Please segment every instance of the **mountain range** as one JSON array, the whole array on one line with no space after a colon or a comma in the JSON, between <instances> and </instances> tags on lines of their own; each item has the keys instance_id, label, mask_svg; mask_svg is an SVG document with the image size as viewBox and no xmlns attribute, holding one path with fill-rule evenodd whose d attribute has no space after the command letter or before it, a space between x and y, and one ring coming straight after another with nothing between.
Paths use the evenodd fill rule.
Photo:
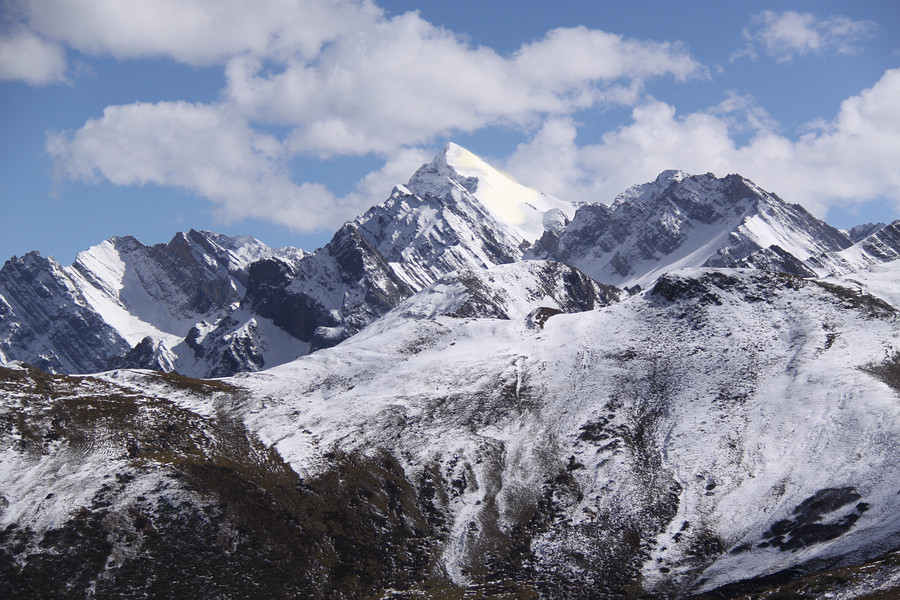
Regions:
<instances>
[{"instance_id":1,"label":"mountain range","mask_svg":"<svg viewBox=\"0 0 900 600\"><path fill-rule=\"evenodd\" d=\"M5 597L613 598L740 597L753 591L848 598L900 588L899 545L900 363L896 339L900 292L900 221L840 231L742 177L667 171L605 203L573 204L519 185L462 147L451 144L380 203L340 228L328 244L312 253L204 231L177 233L170 243L147 247L132 237L112 238L80 254L70 267L32 252L0 268L0 589Z\"/></svg>"}]
</instances>

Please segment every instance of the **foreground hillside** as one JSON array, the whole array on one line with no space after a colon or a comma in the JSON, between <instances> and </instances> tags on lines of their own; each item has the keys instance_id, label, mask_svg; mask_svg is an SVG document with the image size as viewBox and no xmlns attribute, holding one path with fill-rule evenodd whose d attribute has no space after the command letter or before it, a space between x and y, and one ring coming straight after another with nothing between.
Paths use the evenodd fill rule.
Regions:
<instances>
[{"instance_id":1,"label":"foreground hillside","mask_svg":"<svg viewBox=\"0 0 900 600\"><path fill-rule=\"evenodd\" d=\"M696 269L669 273L641 294L611 304L592 291L592 305L563 302L541 309L551 298L529 293L508 283L550 276L526 262L435 282L344 343L265 372L206 382L153 372L117 371L93 377L50 375L23 367L4 368L0 438L0 584L9 597L228 597L389 598L504 597L515 598L737 597L762 586L817 590L885 590L898 586L896 558L878 558L900 545L897 477L900 460L900 411L896 308L852 287L747 269ZM891 278L872 279L869 288L885 297ZM790 579L817 573L834 579Z\"/></svg>"}]
</instances>

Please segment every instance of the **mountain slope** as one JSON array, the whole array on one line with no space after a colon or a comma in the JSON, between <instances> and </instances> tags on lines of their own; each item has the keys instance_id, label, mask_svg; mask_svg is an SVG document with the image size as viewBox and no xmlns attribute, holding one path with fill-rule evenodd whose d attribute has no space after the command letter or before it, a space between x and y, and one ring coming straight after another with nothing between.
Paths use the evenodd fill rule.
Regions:
<instances>
[{"instance_id":1,"label":"mountain slope","mask_svg":"<svg viewBox=\"0 0 900 600\"><path fill-rule=\"evenodd\" d=\"M479 583L499 572L536 578L552 597L589 597L600 586L639 576L649 591L698 591L785 569L875 555L900 543L892 474L900 459L900 447L894 442L900 409L893 390L879 380L891 371L896 310L878 300L845 289L759 271L700 271L665 275L650 292L597 311L551 317L537 333L520 320L407 319L404 305L342 346L240 381L268 401L254 405L248 426L275 447L298 472L316 473L328 468L327 455L335 446L349 452L391 447L413 480L431 473L451 489L439 508L449 529L441 561L456 583Z\"/></svg>"},{"instance_id":2,"label":"mountain slope","mask_svg":"<svg viewBox=\"0 0 900 600\"><path fill-rule=\"evenodd\" d=\"M893 225L878 229L851 247L851 239L736 175L721 179L670 172L620 195L614 204L572 208L513 183L459 147L449 146L381 204L346 224L316 254L269 249L254 240L193 231L149 249L132 238L115 238L82 254L71 268L32 253L0 269L0 357L6 363L27 350L52 369L95 368L113 353L121 366L168 367L183 373L234 377L208 382L148 371L118 370L91 377L51 375L17 364L0 369L0 594L34 598L150 596L364 598L428 597L665 598L728 593L752 582L862 564L900 546L895 474L900 466L900 349L895 340L900 297ZM629 293L599 282L604 279L647 288ZM854 273L842 277L836 257L843 257ZM816 264L832 276L815 280ZM675 267L727 264L746 268Z\"/></svg>"},{"instance_id":3,"label":"mountain slope","mask_svg":"<svg viewBox=\"0 0 900 600\"><path fill-rule=\"evenodd\" d=\"M801 572L867 560L900 545L895 474L900 464L896 308L849 288L760 271L698 269L666 274L649 291L594 310L548 315L539 327L526 315L551 301L542 291L523 304L508 282L541 282L547 263L500 265L480 274L435 282L344 343L270 370L210 383L144 372L113 372L99 378L48 377L25 369L3 371L0 459L3 581L23 581L25 569L48 587L97 583L105 593L121 592L129 580L181 586L198 597L236 597L255 586L272 594L357 598L438 593L584 598L669 597L699 592L792 568ZM194 586L221 569L243 577L209 588ZM49 560L65 539L79 540L63 563ZM168 545L183 556L173 578L162 574L174 565Z\"/></svg>"},{"instance_id":4,"label":"mountain slope","mask_svg":"<svg viewBox=\"0 0 900 600\"><path fill-rule=\"evenodd\" d=\"M811 257L806 261L806 265L819 276L842 275L867 270L876 265L893 261L900 258L900 220L877 229L874 233L862 238L851 247L835 252L827 252Z\"/></svg>"},{"instance_id":5,"label":"mountain slope","mask_svg":"<svg viewBox=\"0 0 900 600\"><path fill-rule=\"evenodd\" d=\"M418 169L405 186L397 186L386 201L375 206L341 228L329 243L291 270L270 261L253 271L245 305L309 345L311 350L328 347L350 337L408 297L455 270L477 270L520 261L529 243L523 235L540 234L545 212L573 211L571 205L518 185L464 149L451 143L429 163Z\"/></svg>"},{"instance_id":6,"label":"mountain slope","mask_svg":"<svg viewBox=\"0 0 900 600\"><path fill-rule=\"evenodd\" d=\"M676 268L706 266L729 266L757 251L775 245L801 262L814 255L846 248L852 243L847 235L814 218L798 205L790 205L738 175L732 175L719 179L711 174L692 176L676 171L665 171L653 182L636 186L619 195L612 205L593 204L580 207L571 222L558 232L547 231L529 255L538 258L551 258L573 265L598 281L619 286L646 286L663 273Z\"/></svg>"},{"instance_id":7,"label":"mountain slope","mask_svg":"<svg viewBox=\"0 0 900 600\"><path fill-rule=\"evenodd\" d=\"M131 236L112 238L79 254L72 266L62 266L35 253L8 261L0 272L0 297L5 310L0 317L0 343L5 360L22 360L52 371L73 373L96 372L114 365L173 369L178 356L173 350L199 321L218 322L243 298L250 264L266 256L280 256L287 261L299 261L305 254L297 249L271 249L253 238L229 236L192 230L186 234L180 232L168 243L147 247Z\"/></svg>"}]
</instances>

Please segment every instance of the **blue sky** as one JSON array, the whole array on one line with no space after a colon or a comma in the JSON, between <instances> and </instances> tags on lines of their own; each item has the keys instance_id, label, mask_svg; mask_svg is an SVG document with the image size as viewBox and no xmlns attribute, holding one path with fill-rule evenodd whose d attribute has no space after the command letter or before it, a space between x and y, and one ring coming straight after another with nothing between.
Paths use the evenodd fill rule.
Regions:
<instances>
[{"instance_id":1,"label":"blue sky","mask_svg":"<svg viewBox=\"0 0 900 600\"><path fill-rule=\"evenodd\" d=\"M146 244L167 241L177 231L193 228L252 235L271 245L319 246L344 221L384 198L449 141L460 143L527 184L565 199L608 202L626 187L652 179L664 169L744 175L788 201L798 202L836 226L900 218L900 5L892 2L524 2L453 2L282 0L224 3L213 0L7 0L0 22L0 259L35 249L69 264L76 253L111 236L133 234Z\"/></svg>"}]
</instances>

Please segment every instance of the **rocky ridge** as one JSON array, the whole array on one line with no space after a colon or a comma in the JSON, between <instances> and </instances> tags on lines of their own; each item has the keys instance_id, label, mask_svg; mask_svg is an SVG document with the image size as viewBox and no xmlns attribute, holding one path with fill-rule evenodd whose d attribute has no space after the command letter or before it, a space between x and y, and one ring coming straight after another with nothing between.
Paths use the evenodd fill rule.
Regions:
<instances>
[{"instance_id":1,"label":"rocky ridge","mask_svg":"<svg viewBox=\"0 0 900 600\"><path fill-rule=\"evenodd\" d=\"M824 252L843 250L853 244L849 236L815 218L798 205L788 204L738 175L729 175L720 179L711 174L692 176L679 171L665 171L653 182L636 186L619 195L611 205L591 204L580 207L571 222L557 232L547 231L529 255L538 258L550 258L575 266L596 280L621 287L646 286L666 271L678 268L707 266L718 267L735 265L755 252L777 246L799 263Z\"/></svg>"}]
</instances>

